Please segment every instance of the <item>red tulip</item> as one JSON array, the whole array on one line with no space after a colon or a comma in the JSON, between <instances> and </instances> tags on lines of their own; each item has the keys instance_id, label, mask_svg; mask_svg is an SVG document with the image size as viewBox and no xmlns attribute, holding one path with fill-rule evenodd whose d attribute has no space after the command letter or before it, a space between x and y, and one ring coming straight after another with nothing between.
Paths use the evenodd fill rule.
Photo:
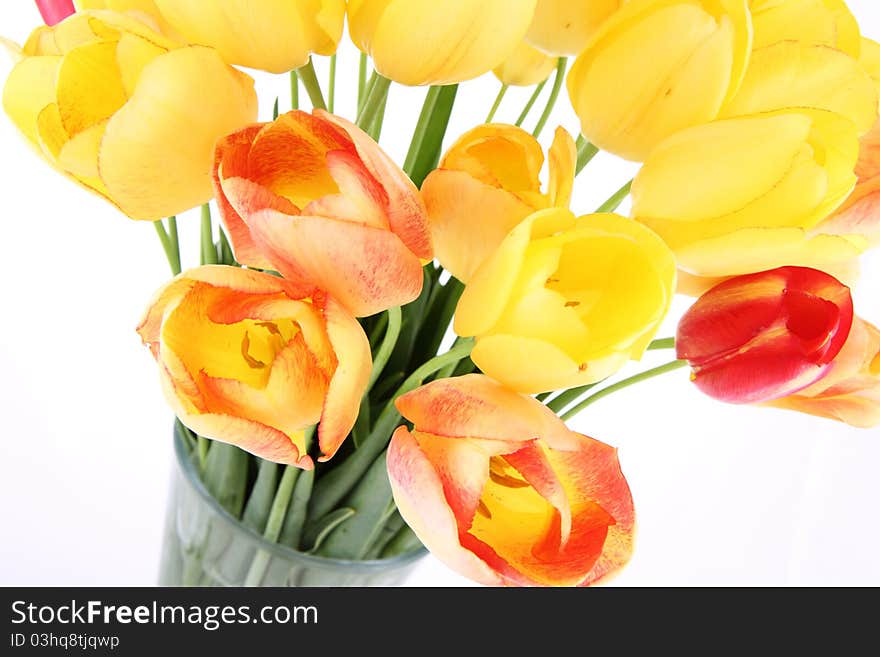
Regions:
<instances>
[{"instance_id":1,"label":"red tulip","mask_svg":"<svg viewBox=\"0 0 880 657\"><path fill-rule=\"evenodd\" d=\"M74 13L75 13L75 8L73 4L73 0L36 0L36 4L46 25L53 26Z\"/></svg>"},{"instance_id":2,"label":"red tulip","mask_svg":"<svg viewBox=\"0 0 880 657\"><path fill-rule=\"evenodd\" d=\"M825 272L801 267L781 267L773 270L737 277L721 283L700 297L679 322L676 344L679 358L687 360L693 369L692 380L708 396L731 403L759 403L787 396L812 384L825 374L847 340L853 321L853 305L849 288Z\"/></svg>"}]
</instances>

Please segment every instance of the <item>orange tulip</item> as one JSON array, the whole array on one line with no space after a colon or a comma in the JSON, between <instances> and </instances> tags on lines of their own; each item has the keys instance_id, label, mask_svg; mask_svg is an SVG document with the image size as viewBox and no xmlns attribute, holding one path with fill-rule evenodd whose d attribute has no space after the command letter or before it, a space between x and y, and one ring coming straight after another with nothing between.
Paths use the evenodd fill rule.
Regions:
<instances>
[{"instance_id":1,"label":"orange tulip","mask_svg":"<svg viewBox=\"0 0 880 657\"><path fill-rule=\"evenodd\" d=\"M828 373L817 382L793 395L770 402L772 406L837 420L855 427L868 428L880 425L880 329L856 316L848 338L842 349L833 362Z\"/></svg>"},{"instance_id":2,"label":"orange tulip","mask_svg":"<svg viewBox=\"0 0 880 657\"><path fill-rule=\"evenodd\" d=\"M574 141L564 129L558 128L548 155L549 182L547 194L541 192L540 174L545 159L540 144L531 134L517 127L499 124L479 126L465 133L446 153L437 169L428 176L421 189L428 211L436 255L443 266L461 281L467 282L486 258L492 254L512 229L533 212L554 207L567 207L571 198L577 155Z\"/></svg>"},{"instance_id":3,"label":"orange tulip","mask_svg":"<svg viewBox=\"0 0 880 657\"><path fill-rule=\"evenodd\" d=\"M161 289L150 305L137 331L159 364L163 392L181 421L197 434L238 446L260 457L310 470L314 465L306 446L304 431L319 421L318 438L322 461L332 458L353 426L371 369L370 346L358 322L332 298L320 292L309 299L301 297L294 285L278 277L235 267L205 266L185 272Z\"/></svg>"},{"instance_id":4,"label":"orange tulip","mask_svg":"<svg viewBox=\"0 0 880 657\"><path fill-rule=\"evenodd\" d=\"M403 426L396 431L388 451L388 469L395 501L402 516L432 553L451 568L486 585L590 585L615 573L631 558L635 512L627 483L620 470L615 448L569 430L549 409L530 397L520 395L480 374L435 381L397 399L399 411L415 425L412 431Z\"/></svg>"},{"instance_id":5,"label":"orange tulip","mask_svg":"<svg viewBox=\"0 0 880 657\"><path fill-rule=\"evenodd\" d=\"M275 122L253 125L222 139L215 150L214 184L220 210L238 261L249 266L276 270L291 282L302 298L323 289L357 316L367 316L414 300L421 291L423 277L420 259L431 259L432 251L424 204L415 186L366 133L340 117L318 110L312 114L296 111L281 115Z\"/></svg>"}]
</instances>

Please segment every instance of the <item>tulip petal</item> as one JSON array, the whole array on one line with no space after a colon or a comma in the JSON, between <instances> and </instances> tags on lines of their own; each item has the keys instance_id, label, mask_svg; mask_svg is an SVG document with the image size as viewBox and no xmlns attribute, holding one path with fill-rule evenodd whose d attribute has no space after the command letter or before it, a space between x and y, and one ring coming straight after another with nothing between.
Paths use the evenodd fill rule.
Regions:
<instances>
[{"instance_id":1,"label":"tulip petal","mask_svg":"<svg viewBox=\"0 0 880 657\"><path fill-rule=\"evenodd\" d=\"M847 117L855 124L860 134L868 132L877 120L878 106L878 93L876 85L855 59L840 51L827 46L787 41L756 50L752 54L747 74L738 93L722 111L722 117L730 117L755 114L792 107L808 107L832 111Z\"/></svg>"},{"instance_id":2,"label":"tulip petal","mask_svg":"<svg viewBox=\"0 0 880 657\"><path fill-rule=\"evenodd\" d=\"M548 195L553 206L560 207L568 207L571 199L577 164L577 148L575 142L564 128L559 127L556 131L553 142L549 151L549 176Z\"/></svg>"},{"instance_id":3,"label":"tulip petal","mask_svg":"<svg viewBox=\"0 0 880 657\"><path fill-rule=\"evenodd\" d=\"M429 259L433 257L433 251L424 202L413 183L384 151L362 130L350 122L337 116L316 109L315 114L345 131L352 140L357 153L367 170L383 187L388 199L386 211L390 228L401 240L411 252L421 259Z\"/></svg>"},{"instance_id":4,"label":"tulip petal","mask_svg":"<svg viewBox=\"0 0 880 657\"><path fill-rule=\"evenodd\" d=\"M860 33L858 24L843 0L749 0L754 26L754 48L758 49L782 41L796 41L826 45L841 50L854 57L858 57L860 46Z\"/></svg>"},{"instance_id":5,"label":"tulip petal","mask_svg":"<svg viewBox=\"0 0 880 657\"><path fill-rule=\"evenodd\" d=\"M404 305L419 296L422 283L421 264L417 257L407 249L396 235L387 231L321 217L291 216L269 209L253 213L247 220L253 236L263 253L282 275L299 285L325 290L357 316L369 316L393 305Z\"/></svg>"},{"instance_id":6,"label":"tulip petal","mask_svg":"<svg viewBox=\"0 0 880 657\"><path fill-rule=\"evenodd\" d=\"M367 388L372 366L372 360L369 342L360 325L347 311L331 298L324 294L316 295L315 303L323 310L327 334L337 358L337 363L327 391L318 432L319 444L322 454L318 461L326 461L333 457L353 427L359 412L361 400Z\"/></svg>"},{"instance_id":7,"label":"tulip petal","mask_svg":"<svg viewBox=\"0 0 880 657\"><path fill-rule=\"evenodd\" d=\"M400 513L419 538L431 551L434 556L454 570L482 584L496 586L503 583L500 577L479 558L460 544L456 519L443 494L443 483L436 471L406 427L398 427L388 448L388 472L395 502Z\"/></svg>"},{"instance_id":8,"label":"tulip petal","mask_svg":"<svg viewBox=\"0 0 880 657\"><path fill-rule=\"evenodd\" d=\"M474 348L471 357L480 369L506 385L520 392L532 394L595 383L609 377L621 368L629 359L629 354L617 352L608 354L585 363L578 363L556 346L543 340L503 334L493 334L480 339Z\"/></svg>"},{"instance_id":9,"label":"tulip petal","mask_svg":"<svg viewBox=\"0 0 880 657\"><path fill-rule=\"evenodd\" d=\"M507 191L487 185L475 179L467 172L438 169L429 174L424 182L422 192L425 199L437 258L446 270L462 282L468 282L479 267L495 250L502 242L507 234L532 212L532 208Z\"/></svg>"},{"instance_id":10,"label":"tulip petal","mask_svg":"<svg viewBox=\"0 0 880 657\"><path fill-rule=\"evenodd\" d=\"M503 63L492 70L494 74L504 85L519 86L531 86L545 81L557 66L557 58L546 54L534 48L526 42L522 42L517 47Z\"/></svg>"},{"instance_id":11,"label":"tulip petal","mask_svg":"<svg viewBox=\"0 0 880 657\"><path fill-rule=\"evenodd\" d=\"M109 118L125 104L128 99L117 62L115 41L98 41L79 46L68 52L62 60L58 73L56 96L62 123L67 133L72 136L83 130Z\"/></svg>"},{"instance_id":12,"label":"tulip petal","mask_svg":"<svg viewBox=\"0 0 880 657\"><path fill-rule=\"evenodd\" d=\"M452 437L525 442L540 438L553 448L564 449L571 448L571 433L560 419L549 409L485 376L475 374L446 379L439 379L397 398L396 405L401 414L416 426L420 432Z\"/></svg>"},{"instance_id":13,"label":"tulip petal","mask_svg":"<svg viewBox=\"0 0 880 657\"><path fill-rule=\"evenodd\" d=\"M109 121L102 145L99 166L102 178L111 194L126 214L135 218L153 220L176 214L207 201L212 195L211 177L214 142L217 136L229 133L254 119L257 111L252 79L227 67L215 52L204 47L192 46L171 51L157 58L143 69L135 94ZM213 99L215 111L207 113L199 110L205 97ZM160 145L174 144L173 150L163 149ZM192 80L201 80L200 86L193 85Z\"/></svg>"},{"instance_id":14,"label":"tulip petal","mask_svg":"<svg viewBox=\"0 0 880 657\"><path fill-rule=\"evenodd\" d=\"M582 52L600 25L622 5L625 0L541 0L536 7L535 14L527 35L527 40L542 51L557 55L577 55Z\"/></svg>"},{"instance_id":15,"label":"tulip petal","mask_svg":"<svg viewBox=\"0 0 880 657\"><path fill-rule=\"evenodd\" d=\"M56 83L62 57L54 56L26 57L17 63L8 76L3 89L3 109L17 127L34 145L38 142L36 122L37 117L44 107L54 103Z\"/></svg>"}]
</instances>

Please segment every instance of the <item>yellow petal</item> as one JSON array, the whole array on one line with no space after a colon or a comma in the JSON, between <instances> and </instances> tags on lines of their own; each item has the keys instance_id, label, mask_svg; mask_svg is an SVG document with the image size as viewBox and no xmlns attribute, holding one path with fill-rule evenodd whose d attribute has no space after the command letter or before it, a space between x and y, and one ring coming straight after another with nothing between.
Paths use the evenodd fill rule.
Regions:
<instances>
[{"instance_id":1,"label":"yellow petal","mask_svg":"<svg viewBox=\"0 0 880 657\"><path fill-rule=\"evenodd\" d=\"M499 66L492 70L495 75L504 85L519 86L529 86L537 84L547 79L557 65L558 58L547 55L524 42L517 46L516 50Z\"/></svg>"},{"instance_id":2,"label":"yellow petal","mask_svg":"<svg viewBox=\"0 0 880 657\"><path fill-rule=\"evenodd\" d=\"M860 134L868 132L877 120L878 106L878 93L876 85L855 59L840 51L827 46L787 41L753 51L747 73L739 92L722 111L722 117L747 115L792 107L805 107L823 109L840 113L854 122Z\"/></svg>"},{"instance_id":3,"label":"yellow petal","mask_svg":"<svg viewBox=\"0 0 880 657\"><path fill-rule=\"evenodd\" d=\"M549 177L548 194L551 205L558 207L566 207L570 204L577 164L577 147L570 134L564 128L560 127L556 130L552 145L548 153L549 165Z\"/></svg>"},{"instance_id":4,"label":"yellow petal","mask_svg":"<svg viewBox=\"0 0 880 657\"><path fill-rule=\"evenodd\" d=\"M526 38L535 47L552 55L577 55L584 49L601 24L623 4L626 0L540 0L537 5L533 19Z\"/></svg>"},{"instance_id":5,"label":"yellow petal","mask_svg":"<svg viewBox=\"0 0 880 657\"><path fill-rule=\"evenodd\" d=\"M862 38L861 45L861 52L859 62L878 87L880 87L880 44L872 40L866 38Z\"/></svg>"},{"instance_id":6,"label":"yellow petal","mask_svg":"<svg viewBox=\"0 0 880 657\"><path fill-rule=\"evenodd\" d=\"M128 99L116 58L116 41L99 41L82 45L72 49L63 57L58 74L57 103L63 126L71 136L107 119L123 106Z\"/></svg>"},{"instance_id":7,"label":"yellow petal","mask_svg":"<svg viewBox=\"0 0 880 657\"><path fill-rule=\"evenodd\" d=\"M109 122L100 155L100 172L109 192L125 213L133 218L151 220L179 213L207 201L212 195L211 175L214 145L217 139L255 120L257 103L251 78L225 65L214 50L197 46L174 50L155 59L144 68L132 99ZM204 100L211 98L210 111L205 111Z\"/></svg>"},{"instance_id":8,"label":"yellow petal","mask_svg":"<svg viewBox=\"0 0 880 657\"><path fill-rule=\"evenodd\" d=\"M772 269L780 266L793 265L815 268L830 274L847 284L853 284L858 276L858 258L867 247L867 240L856 236L811 235L806 231L796 228L751 228L737 231L726 236L701 241L675 251L680 267L686 272L703 277L723 278Z\"/></svg>"},{"instance_id":9,"label":"yellow petal","mask_svg":"<svg viewBox=\"0 0 880 657\"><path fill-rule=\"evenodd\" d=\"M331 55L341 37L345 9L343 0L266 0L257 4L247 0L215 0L209 3L198 0L155 0L158 9L171 26L190 42L213 47L219 50L224 60L230 63L277 73L286 72L304 65L313 51Z\"/></svg>"},{"instance_id":10,"label":"yellow petal","mask_svg":"<svg viewBox=\"0 0 880 657\"><path fill-rule=\"evenodd\" d=\"M57 164L71 174L76 176L90 178L99 178L98 162L99 150L106 128L107 121L102 121L80 132L64 144L58 154Z\"/></svg>"},{"instance_id":11,"label":"yellow petal","mask_svg":"<svg viewBox=\"0 0 880 657\"><path fill-rule=\"evenodd\" d=\"M125 93L129 97L134 94L139 79L144 67L160 55L166 53L167 49L137 35L130 33L123 33L119 39L116 50L117 61Z\"/></svg>"},{"instance_id":12,"label":"yellow petal","mask_svg":"<svg viewBox=\"0 0 880 657\"><path fill-rule=\"evenodd\" d=\"M495 68L511 55L526 34L537 0L485 0L479 3L468 0L450 0L440 3L424 0L361 0L348 3L348 14L352 38L360 49L372 56L377 70L386 77L406 85L451 84L474 78Z\"/></svg>"},{"instance_id":13,"label":"yellow petal","mask_svg":"<svg viewBox=\"0 0 880 657\"><path fill-rule=\"evenodd\" d=\"M38 56L25 58L14 67L7 78L3 91L3 108L17 128L34 144L38 142L37 127L37 116L48 105L54 103L56 82L61 60L59 56Z\"/></svg>"},{"instance_id":14,"label":"yellow petal","mask_svg":"<svg viewBox=\"0 0 880 657\"><path fill-rule=\"evenodd\" d=\"M843 0L750 0L751 10L754 26L754 47L758 49L782 41L788 40L827 45L843 51L854 57L859 57L860 39L859 26Z\"/></svg>"}]
</instances>

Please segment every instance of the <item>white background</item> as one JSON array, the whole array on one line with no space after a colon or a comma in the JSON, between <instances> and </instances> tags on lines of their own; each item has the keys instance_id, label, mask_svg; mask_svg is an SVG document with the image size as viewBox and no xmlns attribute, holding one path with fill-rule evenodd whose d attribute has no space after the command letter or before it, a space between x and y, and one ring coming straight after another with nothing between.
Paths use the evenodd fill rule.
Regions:
<instances>
[{"instance_id":1,"label":"white background","mask_svg":"<svg viewBox=\"0 0 880 657\"><path fill-rule=\"evenodd\" d=\"M0 304L0 490L3 508L0 548L0 585L148 585L155 584L171 456L171 416L160 393L155 365L133 330L150 296L169 276L152 225L133 222L52 171L30 151L5 117L0 115L0 163L2 270ZM700 395L683 370L605 399L570 424L576 429L619 447L622 465L635 497L639 521L637 549L630 566L612 583L624 585L880 585L878 506L880 502L880 430L860 431L825 420L780 411L722 405ZM634 166L602 154L578 178L573 209L585 214L632 176ZM402 162L425 91L393 86L382 145ZM489 75L461 87L448 137L453 138L484 119L499 86ZM863 280L856 292L858 313L880 323L880 257L874 252L865 258ZM41 19L31 3L20 0L0 6L0 34L21 42ZM357 55L349 44L340 51L337 113L352 117ZM469 583L429 557L410 580L412 585L460 585ZM880 40L880 11L875 0L849 1L866 35ZM284 76L258 75L262 117L268 117L275 94L288 101ZM197 265L197 216L191 212L180 219L185 259ZM542 140L548 146L556 122L577 134L577 122L564 95ZM531 91L514 90L507 97L497 119L513 122ZM688 300L681 298L660 336L670 335ZM0 80L11 65L0 56ZM525 125L531 129L544 101ZM326 59L316 63L324 81Z\"/></svg>"}]
</instances>

